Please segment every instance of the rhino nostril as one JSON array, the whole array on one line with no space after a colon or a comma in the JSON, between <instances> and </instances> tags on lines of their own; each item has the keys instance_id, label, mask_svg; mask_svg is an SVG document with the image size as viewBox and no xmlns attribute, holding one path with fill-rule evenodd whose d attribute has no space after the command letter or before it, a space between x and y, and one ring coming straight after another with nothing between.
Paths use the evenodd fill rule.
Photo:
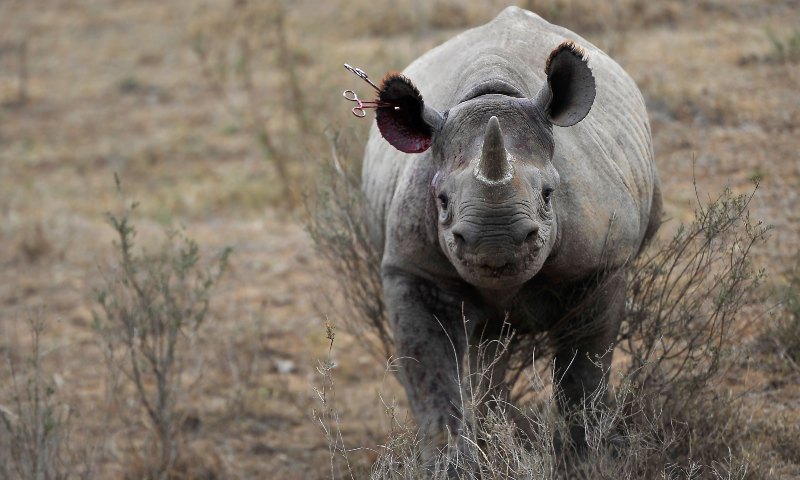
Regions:
<instances>
[{"instance_id":1,"label":"rhino nostril","mask_svg":"<svg viewBox=\"0 0 800 480\"><path fill-rule=\"evenodd\" d=\"M462 234L453 232L453 237L455 245L454 252L457 258L463 259L465 251L465 247L466 243L464 238Z\"/></svg>"},{"instance_id":2,"label":"rhino nostril","mask_svg":"<svg viewBox=\"0 0 800 480\"><path fill-rule=\"evenodd\" d=\"M453 233L453 237L457 247L462 247L466 243L464 238L462 234L454 232Z\"/></svg>"},{"instance_id":3,"label":"rhino nostril","mask_svg":"<svg viewBox=\"0 0 800 480\"><path fill-rule=\"evenodd\" d=\"M539 227L536 222L530 219L515 222L511 227L509 232L511 235L515 244L519 246L532 241L536 239L539 231Z\"/></svg>"},{"instance_id":4,"label":"rhino nostril","mask_svg":"<svg viewBox=\"0 0 800 480\"><path fill-rule=\"evenodd\" d=\"M535 240L538 235L539 227L537 226L533 226L529 232L527 234L525 238L525 242L529 242Z\"/></svg>"}]
</instances>

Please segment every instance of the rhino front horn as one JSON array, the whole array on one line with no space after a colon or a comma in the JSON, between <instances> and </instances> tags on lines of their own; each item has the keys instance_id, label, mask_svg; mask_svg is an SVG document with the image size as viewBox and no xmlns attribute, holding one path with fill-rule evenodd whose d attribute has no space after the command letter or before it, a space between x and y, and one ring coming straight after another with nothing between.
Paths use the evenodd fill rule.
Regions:
<instances>
[{"instance_id":1,"label":"rhino front horn","mask_svg":"<svg viewBox=\"0 0 800 480\"><path fill-rule=\"evenodd\" d=\"M499 185L508 183L513 177L513 168L509 160L504 144L503 137L499 122L496 116L492 116L488 122L486 130L480 159L473 172L476 179L485 184L490 185Z\"/></svg>"}]
</instances>

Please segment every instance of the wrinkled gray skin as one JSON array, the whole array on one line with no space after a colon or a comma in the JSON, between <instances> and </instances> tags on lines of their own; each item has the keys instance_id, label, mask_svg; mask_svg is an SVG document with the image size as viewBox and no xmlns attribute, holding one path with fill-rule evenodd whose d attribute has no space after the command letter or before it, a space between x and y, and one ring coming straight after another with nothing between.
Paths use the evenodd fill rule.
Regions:
<instances>
[{"instance_id":1,"label":"wrinkled gray skin","mask_svg":"<svg viewBox=\"0 0 800 480\"><path fill-rule=\"evenodd\" d=\"M608 366L624 307L625 280L615 272L635 255L658 227L661 199L644 100L631 78L613 60L581 37L524 10L510 6L488 24L469 30L420 57L403 72L419 89L429 113L439 111L431 148L422 153L406 154L393 148L373 125L365 155L362 182L370 210L371 236L382 254L382 280L397 356L404 359L399 373L416 419L433 448L445 445L448 432L456 437L463 420L459 382L469 345L497 337L505 317L520 334L545 331L591 289L602 283L600 295L573 321L574 326L585 325L584 334L559 340L554 362L566 403L563 408L580 405L584 392L591 392L603 378L603 373L589 358L602 355L601 364ZM584 50L596 84L596 98L569 99L561 119L554 119L545 68L549 54L565 40L572 40ZM518 90L524 98L511 97L498 79ZM590 107L588 115L572 127L552 126L573 123ZM578 427L572 435L583 435Z\"/></svg>"}]
</instances>

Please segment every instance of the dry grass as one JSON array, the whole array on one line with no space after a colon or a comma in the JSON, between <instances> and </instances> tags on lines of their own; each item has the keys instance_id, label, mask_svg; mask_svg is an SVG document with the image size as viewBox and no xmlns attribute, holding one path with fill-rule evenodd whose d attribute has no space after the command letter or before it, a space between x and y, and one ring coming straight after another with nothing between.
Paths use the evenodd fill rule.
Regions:
<instances>
[{"instance_id":1,"label":"dry grass","mask_svg":"<svg viewBox=\"0 0 800 480\"><path fill-rule=\"evenodd\" d=\"M105 390L105 357L91 324L95 293L112 262L114 233L104 218L117 202L112 174L125 178L129 195L140 200L139 245L158 245L165 226L183 225L205 256L231 244L235 251L224 281L219 285L195 353L203 362L203 380L179 408L187 421L179 432L188 456L231 478L328 478L331 474L328 443L310 417L315 401L308 380L316 371L313 359L326 356L325 317L340 325L346 320L331 307L320 314L314 302L337 283L320 275L320 263L302 226L303 214L285 208L279 174L254 137L248 108L256 108L300 193L330 159L330 132L344 132L356 161L369 122L354 120L339 94L357 83L340 65L354 63L378 78L386 70L397 69L461 29L492 18L502 2L338 1L322 3L305 0L285 5L285 41L296 72L292 81L280 57L274 28L262 32L265 44L252 46L252 80L255 105L248 105L248 92L232 74L225 90L245 115L233 115L209 85L193 48L196 31L213 18L226 18L235 3L273 9L268 2L213 0L202 2L63 0L48 2L5 0L0 3L0 45L13 48L0 56L0 311L2 356L22 359L33 345L27 335L10 335L8 327L44 302L47 328L40 337L47 379L58 378L60 401L79 406L81 415L70 420L70 437L78 445L100 444L95 471L98 478L123 478L127 471L128 405L136 396L108 406ZM752 176L763 179L750 211L775 227L766 246L753 249L753 262L769 271L768 281L780 289L789 285L800 238L798 143L800 67L787 53L800 15L791 1L774 0L640 2L624 0L601 5L588 0L561 0L529 3L543 15L577 31L615 56L641 86L649 107L669 220L661 235L672 238L671 226L694 219L693 169L701 198L714 197L728 184L737 193L749 191ZM744 456L760 457L772 478L796 478L800 471L796 376L781 358L784 343L758 341L767 325L759 302L742 308L740 346L747 347L720 380L718 398L740 401L764 450ZM402 392L389 374L343 328L338 331L333 357L338 417L343 445L369 447L350 454L358 476L367 474L390 430L398 442L415 438ZM236 31L216 31L212 47L226 50L229 72L235 73ZM21 75L15 45L26 44L26 75ZM708 422L737 417L716 406ZM297 91L311 132L299 127ZM2 375L0 392L10 392L11 378ZM25 77L25 102L18 102L20 78Z\"/></svg>"}]
</instances>

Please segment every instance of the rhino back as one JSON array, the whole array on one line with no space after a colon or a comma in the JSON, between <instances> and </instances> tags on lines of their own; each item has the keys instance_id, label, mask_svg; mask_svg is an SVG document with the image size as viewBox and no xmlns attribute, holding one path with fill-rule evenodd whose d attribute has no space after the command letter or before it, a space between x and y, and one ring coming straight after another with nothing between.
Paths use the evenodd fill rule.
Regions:
<instances>
[{"instance_id":1,"label":"rhino back","mask_svg":"<svg viewBox=\"0 0 800 480\"><path fill-rule=\"evenodd\" d=\"M553 160L562 182L554 199L558 220L559 243L556 256L547 268L553 271L568 271L570 276L579 277L595 267L609 241L616 247L611 259L604 257L604 261L618 264L637 251L651 222L653 201L657 193L658 178L654 165L649 126L643 99L634 82L615 61L585 39L566 29L549 23L533 13L510 6L489 23L464 32L418 58L404 72L417 85L426 103L440 111L449 110L474 85L491 78L500 78L520 88L529 98L533 98L545 82L544 67L549 53L564 40L571 39L586 50L597 86L595 102L588 116L575 126L567 128L554 127L556 150ZM430 232L428 210L420 207L427 201L428 185L436 170L429 153L405 154L395 150L383 140L374 124L365 152L363 186L370 210L373 240L382 252L386 241L386 223L400 204L414 203L418 208L404 209L402 218L389 220L416 223L418 229Z\"/></svg>"}]
</instances>

